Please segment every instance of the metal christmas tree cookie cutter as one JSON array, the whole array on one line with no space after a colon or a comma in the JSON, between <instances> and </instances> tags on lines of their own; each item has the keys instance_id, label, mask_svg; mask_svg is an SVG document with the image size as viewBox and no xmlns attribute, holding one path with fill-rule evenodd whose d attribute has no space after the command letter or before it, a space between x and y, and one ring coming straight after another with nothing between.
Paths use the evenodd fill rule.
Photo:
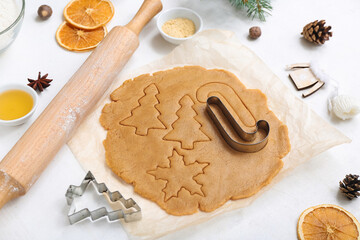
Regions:
<instances>
[{"instance_id":1,"label":"metal christmas tree cookie cutter","mask_svg":"<svg viewBox=\"0 0 360 240\"><path fill-rule=\"evenodd\" d=\"M104 183L98 183L92 173L89 171L86 175L80 186L70 185L65 195L67 200L67 204L71 206L68 215L69 220L71 225L89 217L94 221L107 215L109 221L114 221L123 218L125 222L130 222L140 220L142 216L141 213L141 209L138 205L132 198L128 199L124 198L119 191L111 192ZM106 207L102 207L95 210L91 211L87 208L85 208L78 210L74 206L74 211L70 212L72 207L73 201L76 197L82 196L90 183L93 183L98 193L103 193L109 198L111 202L120 202L122 207L116 209L112 211L107 211Z\"/></svg>"},{"instance_id":2,"label":"metal christmas tree cookie cutter","mask_svg":"<svg viewBox=\"0 0 360 240\"><path fill-rule=\"evenodd\" d=\"M226 107L218 97L214 96L210 96L207 100L207 104L206 109L210 117L214 123L224 139L230 147L237 151L249 153L257 152L264 148L268 142L268 138L270 131L270 126L268 122L264 120L260 120L256 122L256 130L253 132L247 132L243 130ZM221 111L227 120L240 138L246 142L251 142L255 140L259 129L263 130L266 136L259 141L254 143L245 143L234 140L225 129L223 125L219 120L213 110L211 106L213 104L218 106Z\"/></svg>"}]
</instances>

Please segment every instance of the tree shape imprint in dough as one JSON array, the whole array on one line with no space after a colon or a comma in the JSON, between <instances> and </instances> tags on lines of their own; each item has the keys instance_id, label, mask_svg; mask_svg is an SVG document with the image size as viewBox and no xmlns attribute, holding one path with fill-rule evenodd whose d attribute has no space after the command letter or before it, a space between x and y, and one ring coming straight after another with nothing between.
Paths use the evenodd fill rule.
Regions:
<instances>
[{"instance_id":1,"label":"tree shape imprint in dough","mask_svg":"<svg viewBox=\"0 0 360 240\"><path fill-rule=\"evenodd\" d=\"M193 107L194 101L187 95L186 95L180 99L179 103L181 107L176 113L178 118L172 125L173 129L168 134L164 136L163 140L173 141L177 141L181 143L181 148L190 150L194 149L194 142L201 142L208 141L212 140L201 130L201 124L194 118L198 115Z\"/></svg>"},{"instance_id":2,"label":"tree shape imprint in dough","mask_svg":"<svg viewBox=\"0 0 360 240\"><path fill-rule=\"evenodd\" d=\"M156 106L160 103L157 97L159 91L155 84L151 84L144 89L144 94L138 101L139 105L131 111L131 115L120 122L120 124L127 126L133 127L137 128L135 132L137 135L146 136L148 135L148 129L166 129L165 125L159 120L160 113Z\"/></svg>"},{"instance_id":3,"label":"tree shape imprint in dough","mask_svg":"<svg viewBox=\"0 0 360 240\"><path fill-rule=\"evenodd\" d=\"M162 190L165 194L165 201L167 201L173 197L177 197L181 189L185 189L191 193L192 195L197 194L201 196L205 196L201 188L203 186L197 182L194 178L200 174L204 174L204 170L210 163L199 163L197 160L193 163L187 165L184 161L184 156L180 155L174 148L173 155L169 158L170 164L170 168L158 167L154 170L147 171L147 173L154 176L156 180L163 180L167 182L166 187Z\"/></svg>"}]
</instances>

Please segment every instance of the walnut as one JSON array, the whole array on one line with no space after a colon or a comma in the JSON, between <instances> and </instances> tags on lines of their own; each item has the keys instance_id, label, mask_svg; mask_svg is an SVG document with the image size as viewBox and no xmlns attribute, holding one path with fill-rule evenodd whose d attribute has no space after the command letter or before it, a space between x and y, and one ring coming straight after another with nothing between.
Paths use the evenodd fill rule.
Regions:
<instances>
[{"instance_id":1,"label":"walnut","mask_svg":"<svg viewBox=\"0 0 360 240\"><path fill-rule=\"evenodd\" d=\"M253 26L255 27L251 27L249 30L249 37L252 39L256 39L260 37L261 35L261 28L257 26Z\"/></svg>"}]
</instances>

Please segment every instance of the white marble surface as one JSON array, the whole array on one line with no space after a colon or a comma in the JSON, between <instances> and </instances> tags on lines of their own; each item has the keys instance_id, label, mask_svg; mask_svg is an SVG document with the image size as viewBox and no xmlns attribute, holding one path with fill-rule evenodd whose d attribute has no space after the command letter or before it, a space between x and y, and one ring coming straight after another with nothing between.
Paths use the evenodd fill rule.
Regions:
<instances>
[{"instance_id":1,"label":"white marble surface","mask_svg":"<svg viewBox=\"0 0 360 240\"><path fill-rule=\"evenodd\" d=\"M233 9L226 0L164 0L164 9L180 6L191 8L202 16L205 29L214 28L233 30L241 41L259 55L296 95L300 96L288 78L284 68L286 64L317 60L333 78L340 82L342 92L359 97L360 85L359 57L360 53L360 46L357 42L360 36L357 26L360 14L360 2L356 0L348 0L345 6L341 6L336 0L273 1L273 15L264 23L246 18L243 13ZM333 203L342 206L360 218L360 200L348 201L338 194L338 181L348 173L360 173L360 158L358 153L360 145L360 117L347 121L341 121L329 116L326 109L326 100L330 88L325 88L305 100L316 112L351 138L353 143L334 148L322 154L296 169L285 179L257 199L250 207L226 214L203 224L182 230L162 238L163 239L296 239L296 224L299 214L307 207L323 203ZM0 210L0 239L12 240L25 239L129 239L118 222L109 224L106 220L100 220L95 223L84 221L79 224L70 226L66 216L68 208L64 195L68 185L80 183L85 174L67 147L64 146L44 172L38 181L26 195L9 203ZM59 24L63 21L62 10L68 1L42 1L35 0L27 2L25 18L20 34L12 46L6 51L0 54L0 85L8 83L27 83L26 77L35 78L39 70L55 79L49 88L40 95L39 107L30 122L18 127L0 127L0 158L1 160L87 57L89 53L74 53L63 50L57 45L54 35ZM140 46L127 65L126 69L134 69L161 57L170 52L175 47L162 39L156 28L154 20L144 30L140 37ZM333 27L334 37L322 47L313 46L301 39L300 32L306 23L323 17ZM115 16L109 25L109 29L117 24L126 24L134 14L142 1L138 0L113 0L116 10ZM54 12L51 18L44 22L37 20L36 15L37 7L45 3L51 5ZM253 42L247 38L248 28L254 25L260 25L264 35L259 39Z\"/></svg>"}]
</instances>

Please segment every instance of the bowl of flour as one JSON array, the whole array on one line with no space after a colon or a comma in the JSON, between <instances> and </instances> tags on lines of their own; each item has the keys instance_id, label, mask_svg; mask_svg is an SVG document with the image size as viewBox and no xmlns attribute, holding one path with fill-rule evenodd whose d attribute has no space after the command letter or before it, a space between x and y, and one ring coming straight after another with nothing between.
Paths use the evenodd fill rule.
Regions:
<instances>
[{"instance_id":1,"label":"bowl of flour","mask_svg":"<svg viewBox=\"0 0 360 240\"><path fill-rule=\"evenodd\" d=\"M25 4L25 0L0 0L0 52L6 49L15 39L21 27L22 22L24 17Z\"/></svg>"}]
</instances>

